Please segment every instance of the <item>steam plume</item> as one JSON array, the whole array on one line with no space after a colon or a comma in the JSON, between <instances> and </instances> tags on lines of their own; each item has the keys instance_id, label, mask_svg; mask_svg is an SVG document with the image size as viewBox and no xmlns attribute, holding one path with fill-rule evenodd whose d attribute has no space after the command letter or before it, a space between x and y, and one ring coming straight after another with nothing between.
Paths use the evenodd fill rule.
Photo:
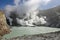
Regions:
<instances>
[{"instance_id":1,"label":"steam plume","mask_svg":"<svg viewBox=\"0 0 60 40\"><path fill-rule=\"evenodd\" d=\"M40 5L45 5L48 4L51 0L14 0L14 3L15 5L13 6L11 5L6 6L5 9L6 10L5 13L6 13L6 17L10 20L10 25L12 25L12 21L13 19L9 17L11 15L11 12L16 11L16 13L14 13L18 15L18 17L16 17L17 22L22 25L33 25L33 23L41 22L41 20L43 20L44 18L42 17L40 18L37 15L38 14L38 11L40 7ZM44 20L43 23L46 23ZM22 19L19 19L19 18L22 18ZM26 21L24 19L27 19ZM18 17L20 17L18 18ZM21 20L23 20L21 21ZM38 19L38 20L37 19Z\"/></svg>"}]
</instances>

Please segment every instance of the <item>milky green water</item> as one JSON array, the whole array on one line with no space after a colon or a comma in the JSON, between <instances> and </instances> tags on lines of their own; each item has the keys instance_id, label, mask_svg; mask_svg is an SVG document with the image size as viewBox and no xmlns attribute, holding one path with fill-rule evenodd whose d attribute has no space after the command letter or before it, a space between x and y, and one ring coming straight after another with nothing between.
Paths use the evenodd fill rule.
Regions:
<instances>
[{"instance_id":1,"label":"milky green water","mask_svg":"<svg viewBox=\"0 0 60 40\"><path fill-rule=\"evenodd\" d=\"M9 34L4 36L4 38L10 38L20 36L29 35L33 35L38 34L47 33L51 32L60 31L60 29L59 28L55 28L43 27L13 27L12 30L13 31Z\"/></svg>"}]
</instances>

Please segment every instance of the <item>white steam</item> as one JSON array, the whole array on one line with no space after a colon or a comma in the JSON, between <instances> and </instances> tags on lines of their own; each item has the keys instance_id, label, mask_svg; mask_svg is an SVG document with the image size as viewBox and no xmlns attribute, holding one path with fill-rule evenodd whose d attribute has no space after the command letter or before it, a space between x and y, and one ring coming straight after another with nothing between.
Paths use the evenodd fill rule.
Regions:
<instances>
[{"instance_id":1,"label":"white steam","mask_svg":"<svg viewBox=\"0 0 60 40\"><path fill-rule=\"evenodd\" d=\"M42 24L46 23L46 22L43 17L40 17L40 19L37 15L38 13L38 9L41 9L39 7L41 6L39 5L44 5L48 4L51 0L14 0L14 4L16 5L13 5L15 6L9 5L5 7L6 12L5 10L6 16L10 21L11 25L13 24L11 23L13 19L12 19L9 17L11 13L9 12L16 11L16 14L23 19L16 18L17 22L22 25L33 25L33 23L36 23L36 25L39 21L41 25ZM26 19L29 19L25 21L24 19L28 18ZM22 1L22 2L21 3L21 1ZM24 17L24 15L25 15L25 16Z\"/></svg>"},{"instance_id":2,"label":"white steam","mask_svg":"<svg viewBox=\"0 0 60 40\"><path fill-rule=\"evenodd\" d=\"M20 0L14 0L14 4L17 6L18 4L19 6Z\"/></svg>"}]
</instances>

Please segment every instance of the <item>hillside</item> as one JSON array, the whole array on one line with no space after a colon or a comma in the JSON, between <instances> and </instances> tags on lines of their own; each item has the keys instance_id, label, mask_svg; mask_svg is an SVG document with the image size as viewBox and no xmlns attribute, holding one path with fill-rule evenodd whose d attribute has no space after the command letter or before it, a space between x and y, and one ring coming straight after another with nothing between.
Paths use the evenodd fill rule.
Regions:
<instances>
[{"instance_id":1,"label":"hillside","mask_svg":"<svg viewBox=\"0 0 60 40\"><path fill-rule=\"evenodd\" d=\"M60 28L60 6L58 6L44 10L39 10L38 16L40 17L42 14L42 16L46 16L46 20L47 22L46 26L52 27L56 27Z\"/></svg>"}]
</instances>

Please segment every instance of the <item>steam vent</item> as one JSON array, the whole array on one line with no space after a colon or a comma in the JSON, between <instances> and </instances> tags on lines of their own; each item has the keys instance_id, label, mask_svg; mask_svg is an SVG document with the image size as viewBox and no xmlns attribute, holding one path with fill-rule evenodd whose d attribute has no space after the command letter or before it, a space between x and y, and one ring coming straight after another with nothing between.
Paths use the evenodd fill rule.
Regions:
<instances>
[{"instance_id":1,"label":"steam vent","mask_svg":"<svg viewBox=\"0 0 60 40\"><path fill-rule=\"evenodd\" d=\"M10 33L10 30L7 24L5 18L5 14L4 16L3 11L0 11L0 40L1 40L2 37L6 34Z\"/></svg>"}]
</instances>

